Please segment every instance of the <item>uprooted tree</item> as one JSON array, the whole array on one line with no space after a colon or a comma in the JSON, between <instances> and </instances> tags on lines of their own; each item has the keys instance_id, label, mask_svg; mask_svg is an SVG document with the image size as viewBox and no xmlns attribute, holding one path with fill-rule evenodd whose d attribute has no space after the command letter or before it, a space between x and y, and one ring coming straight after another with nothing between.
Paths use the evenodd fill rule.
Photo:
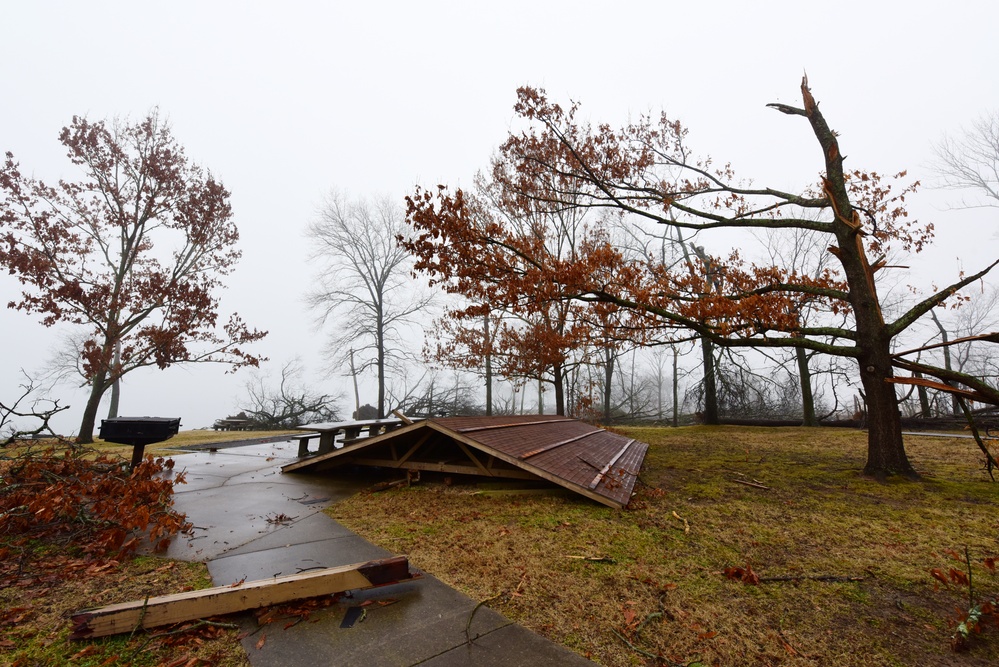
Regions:
<instances>
[{"instance_id":1,"label":"uprooted tree","mask_svg":"<svg viewBox=\"0 0 999 667\"><path fill-rule=\"evenodd\" d=\"M242 347L265 336L265 332L249 329L235 313L219 328L217 291L240 257L228 192L219 181L190 163L165 122L154 112L138 124L93 122L77 117L59 135L72 163L83 171L82 181L60 180L55 187L23 174L9 151L0 172L0 264L25 285L19 300L11 300L7 306L40 315L46 327L61 321L79 326L86 335L79 352L90 392L78 433L79 443L92 442L97 410L104 392L125 374L145 366L164 368L182 362L221 362L236 367L257 365L260 360Z\"/></svg>"},{"instance_id":2,"label":"uprooted tree","mask_svg":"<svg viewBox=\"0 0 999 667\"><path fill-rule=\"evenodd\" d=\"M545 207L571 207L624 215L704 236L736 230L761 230L774 234L806 229L824 235L839 268L805 273L776 264L760 265L744 262L734 250L728 257L691 260L701 269L673 271L629 261L606 242L593 241L572 264L540 253L499 227L474 225L461 190L418 191L409 200L408 218L414 229L413 249L422 257L422 267L443 282L494 280L516 269L524 298L530 298L530 285L555 281L576 300L609 302L634 314L623 326L632 330L641 326L649 337L667 338L677 329L693 331L719 345L733 347L799 348L856 360L864 391L869 428L866 474L881 478L892 474L917 478L904 450L895 384L910 378L895 378L894 368L901 367L965 387L967 392L999 403L999 393L977 377L910 362L892 352L892 341L929 311L988 273L995 264L961 279L910 307L892 321L884 321L875 278L892 244L903 251L918 252L932 237L932 226L909 221L903 201L916 185L893 189L890 179L873 172L846 171L838 142L803 79L803 108L772 103L779 112L806 119L822 152L825 172L817 188L798 194L740 184L729 167L716 168L710 161L693 158L686 144L686 129L668 117L646 118L620 129L580 124L574 118L576 104L567 110L549 101L543 91L522 87L515 110L528 127L511 135L499 150L508 167L500 184L513 197ZM832 315L846 314L846 324L804 320L798 316L803 298L821 301Z\"/></svg>"}]
</instances>

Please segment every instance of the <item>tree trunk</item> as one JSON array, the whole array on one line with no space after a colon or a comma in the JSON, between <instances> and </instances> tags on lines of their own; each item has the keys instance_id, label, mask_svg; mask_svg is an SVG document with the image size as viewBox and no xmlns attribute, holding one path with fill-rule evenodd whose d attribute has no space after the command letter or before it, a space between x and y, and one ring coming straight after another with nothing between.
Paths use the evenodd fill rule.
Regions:
<instances>
[{"instance_id":1,"label":"tree trunk","mask_svg":"<svg viewBox=\"0 0 999 667\"><path fill-rule=\"evenodd\" d=\"M678 350L674 344L673 349L672 385L673 397L672 422L673 427L679 427L679 408L680 410L679 397L678 358Z\"/></svg>"},{"instance_id":2,"label":"tree trunk","mask_svg":"<svg viewBox=\"0 0 999 667\"><path fill-rule=\"evenodd\" d=\"M941 341L945 344L942 349L944 360L944 366L947 371L952 371L952 359L949 345L945 345L949 342L949 337L947 331L937 316L935 311L931 310L930 315L941 334ZM958 417L963 416L960 406L958 396L954 394L950 395L953 416Z\"/></svg>"},{"instance_id":3,"label":"tree trunk","mask_svg":"<svg viewBox=\"0 0 999 667\"><path fill-rule=\"evenodd\" d=\"M608 423L611 419L611 409L612 387L615 359L614 355L608 349L605 352L604 379L603 396L603 406L604 420Z\"/></svg>"},{"instance_id":4,"label":"tree trunk","mask_svg":"<svg viewBox=\"0 0 999 667\"><path fill-rule=\"evenodd\" d=\"M801 347L795 349L799 374L803 411L803 426L811 427L820 426L815 413L810 370L809 370L807 351Z\"/></svg>"},{"instance_id":5,"label":"tree trunk","mask_svg":"<svg viewBox=\"0 0 999 667\"><path fill-rule=\"evenodd\" d=\"M919 476L912 467L906 455L902 437L901 415L894 385L885 380L893 377L891 363L890 350L886 342L859 358L861 378L865 390L868 430L868 459L863 473L882 481L893 474L917 480Z\"/></svg>"},{"instance_id":6,"label":"tree trunk","mask_svg":"<svg viewBox=\"0 0 999 667\"><path fill-rule=\"evenodd\" d=\"M354 350L350 349L350 368L353 385L355 400L354 420L359 418L360 410L359 391L354 359Z\"/></svg>"},{"instance_id":7,"label":"tree trunk","mask_svg":"<svg viewBox=\"0 0 999 667\"><path fill-rule=\"evenodd\" d=\"M564 417L566 413L565 408L565 372L563 364L555 364L553 369L554 375L554 387L556 407L556 415Z\"/></svg>"},{"instance_id":8,"label":"tree trunk","mask_svg":"<svg viewBox=\"0 0 999 667\"><path fill-rule=\"evenodd\" d=\"M484 337L486 345L485 366L486 412L486 416L492 416L492 376L491 353L491 342L489 324L489 316L488 312L484 317Z\"/></svg>"},{"instance_id":9,"label":"tree trunk","mask_svg":"<svg viewBox=\"0 0 999 667\"><path fill-rule=\"evenodd\" d=\"M377 389L378 393L377 400L377 414L379 419L385 418L385 346L383 322L380 312L377 325L378 327L376 338L377 344Z\"/></svg>"},{"instance_id":10,"label":"tree trunk","mask_svg":"<svg viewBox=\"0 0 999 667\"><path fill-rule=\"evenodd\" d=\"M839 246L831 249L841 262L849 290L849 298L855 320L857 359L865 395L868 425L868 458L864 473L880 480L895 474L912 479L919 478L906 456L901 433L901 417L894 385L886 381L893 377L891 359L891 328L885 324L879 301L873 271L865 253L861 215L854 210L843 167L843 158L835 133L830 129L807 87L807 79L802 80L802 93L805 107L803 113L808 119L823 151L826 164L826 177L823 181L823 189L835 216L831 227Z\"/></svg>"},{"instance_id":11,"label":"tree trunk","mask_svg":"<svg viewBox=\"0 0 999 667\"><path fill-rule=\"evenodd\" d=\"M932 417L932 411L927 390L925 386L917 385L916 387L920 408L920 413L921 417L928 419ZM923 378L923 374L915 371L912 375L917 378Z\"/></svg>"},{"instance_id":12,"label":"tree trunk","mask_svg":"<svg viewBox=\"0 0 999 667\"><path fill-rule=\"evenodd\" d=\"M704 393L702 418L703 424L714 425L719 425L719 416L713 350L713 345L707 337L701 337L701 343L703 363L703 385Z\"/></svg>"},{"instance_id":13,"label":"tree trunk","mask_svg":"<svg viewBox=\"0 0 999 667\"><path fill-rule=\"evenodd\" d=\"M96 423L96 417L100 402L107 388L107 371L101 371L92 379L91 390L83 415L76 441L79 444L92 444L94 431Z\"/></svg>"},{"instance_id":14,"label":"tree trunk","mask_svg":"<svg viewBox=\"0 0 999 667\"><path fill-rule=\"evenodd\" d=\"M120 399L121 367L121 361L120 357L121 347L120 341L115 343L114 354L114 370L115 376L111 386L111 394L108 415L107 419L113 419L118 417Z\"/></svg>"}]
</instances>

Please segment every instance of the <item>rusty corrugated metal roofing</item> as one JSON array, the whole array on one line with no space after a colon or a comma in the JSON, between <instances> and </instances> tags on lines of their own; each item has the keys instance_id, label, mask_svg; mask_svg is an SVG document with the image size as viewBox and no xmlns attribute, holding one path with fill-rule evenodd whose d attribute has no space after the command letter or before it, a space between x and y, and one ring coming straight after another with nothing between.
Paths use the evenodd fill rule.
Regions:
<instances>
[{"instance_id":1,"label":"rusty corrugated metal roofing","mask_svg":"<svg viewBox=\"0 0 999 667\"><path fill-rule=\"evenodd\" d=\"M500 477L525 477L525 473L551 481L612 507L625 507L629 499L649 445L577 420L563 417L535 415L531 416L456 417L427 420L317 456L284 466L284 472L315 471L349 463L390 467L477 474Z\"/></svg>"}]
</instances>

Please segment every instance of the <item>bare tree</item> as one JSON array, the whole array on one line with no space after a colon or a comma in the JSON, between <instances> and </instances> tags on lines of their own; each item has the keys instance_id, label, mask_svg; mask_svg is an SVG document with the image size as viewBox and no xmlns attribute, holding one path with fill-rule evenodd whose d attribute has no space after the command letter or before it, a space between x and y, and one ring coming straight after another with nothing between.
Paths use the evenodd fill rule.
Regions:
<instances>
[{"instance_id":1,"label":"bare tree","mask_svg":"<svg viewBox=\"0 0 999 667\"><path fill-rule=\"evenodd\" d=\"M935 160L931 168L940 176L942 188L976 191L978 198L970 200L962 200L960 208L999 208L999 110L982 116L969 127L963 129L957 137L945 135L934 147Z\"/></svg>"},{"instance_id":2,"label":"bare tree","mask_svg":"<svg viewBox=\"0 0 999 667\"><path fill-rule=\"evenodd\" d=\"M433 297L423 293L411 276L412 258L397 243L396 238L407 231L403 212L386 197L371 203L362 198L350 202L340 193L332 191L317 217L308 227L307 235L315 244L313 259L321 261L322 267L317 277L317 287L307 295L309 305L320 313L320 321L334 326L327 349L331 365L345 364L352 349L357 359L356 373L374 368L377 376L377 406L379 417L385 417L386 377L397 363L409 356L410 350L405 343L412 333L416 318L430 307Z\"/></svg>"}]
</instances>

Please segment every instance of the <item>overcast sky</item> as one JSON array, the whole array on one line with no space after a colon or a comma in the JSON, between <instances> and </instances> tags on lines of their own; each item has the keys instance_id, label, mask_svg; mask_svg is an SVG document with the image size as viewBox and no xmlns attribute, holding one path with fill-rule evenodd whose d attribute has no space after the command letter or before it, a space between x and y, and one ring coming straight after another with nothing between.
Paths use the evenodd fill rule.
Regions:
<instances>
[{"instance_id":1,"label":"overcast sky","mask_svg":"<svg viewBox=\"0 0 999 667\"><path fill-rule=\"evenodd\" d=\"M35 2L0 3L0 151L12 151L24 171L48 180L77 178L56 137L73 116L139 118L158 105L191 159L212 171L230 189L244 255L223 299L223 314L237 309L249 324L272 332L256 349L277 364L297 356L317 370L322 339L302 301L314 273L303 231L331 186L362 197L386 195L400 199L418 184L468 184L512 126L516 87L526 84L542 87L557 101L579 100L584 119L615 124L663 108L690 127L690 145L762 184L793 191L814 182L823 163L806 123L764 107L770 101L800 105L799 84L804 71L830 125L837 130L850 167L909 172L927 182L932 143L999 105L995 28L999 23L999 5L993 2L936 2L617 2L427 2ZM247 374L225 375L223 367L178 368L127 375L123 389L121 415L182 416L184 428L203 427L233 410ZM914 212L937 223L939 246L914 265L907 282L945 284L961 267L972 270L999 251L994 212L947 211L945 193L926 191L911 204ZM59 334L19 311L0 310L0 401L16 397L19 367L32 372L43 365ZM76 429L86 395L64 389L59 394L73 409L57 424L66 433ZM311 374L309 382L335 392L344 379ZM17 282L0 275L2 303L16 295Z\"/></svg>"}]
</instances>

